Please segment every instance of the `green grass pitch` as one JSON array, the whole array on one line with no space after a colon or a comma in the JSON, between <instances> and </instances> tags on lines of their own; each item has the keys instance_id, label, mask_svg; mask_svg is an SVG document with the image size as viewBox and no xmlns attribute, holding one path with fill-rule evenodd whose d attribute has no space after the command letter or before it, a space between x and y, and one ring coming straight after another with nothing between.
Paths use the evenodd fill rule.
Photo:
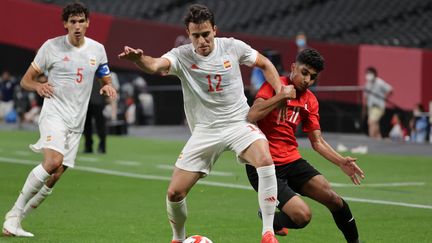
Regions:
<instances>
[{"instance_id":1,"label":"green grass pitch","mask_svg":"<svg viewBox=\"0 0 432 243\"><path fill-rule=\"evenodd\" d=\"M23 222L23 228L35 234L35 239L0 237L0 242L134 242L156 243L170 242L171 232L165 212L165 195L171 173L171 169L185 141L165 141L128 137L108 137L108 155L86 155L79 153L77 160L77 168L68 170L54 189L53 194ZM367 243L386 242L432 242L432 159L427 157L384 155L359 155L359 164L366 173L366 178L360 187L350 186L350 181L340 170L310 150L302 150L303 157L308 160L335 185L335 190L347 200L356 219L362 241ZM215 165L214 172L193 188L188 197L187 235L200 234L208 237L217 243L259 242L261 223L256 214L258 206L256 193L250 189L243 166L237 163L233 153L224 153ZM0 212L1 218L10 209L29 171L43 157L30 151L27 146L38 139L38 132L0 131ZM312 208L313 215L311 223L303 230L290 230L288 237L279 237L279 242L345 242L327 209L312 200L305 199Z\"/></svg>"}]
</instances>

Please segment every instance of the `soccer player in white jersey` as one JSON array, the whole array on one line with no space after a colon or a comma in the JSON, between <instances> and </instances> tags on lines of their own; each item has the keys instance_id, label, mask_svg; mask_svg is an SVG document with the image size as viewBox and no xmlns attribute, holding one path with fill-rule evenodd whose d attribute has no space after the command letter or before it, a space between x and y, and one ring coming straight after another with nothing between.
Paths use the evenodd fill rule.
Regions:
<instances>
[{"instance_id":1,"label":"soccer player in white jersey","mask_svg":"<svg viewBox=\"0 0 432 243\"><path fill-rule=\"evenodd\" d=\"M67 35L56 37L45 42L39 50L34 60L21 80L21 86L26 90L35 91L41 96L45 98L41 112L39 122L40 138L37 143L29 146L33 151L43 153L43 161L30 172L18 197L12 209L6 214L3 226L3 234L15 236L32 237L32 233L24 231L21 226L21 221L30 211L38 206L51 192L53 187L68 167L74 167L75 160L81 135L83 130L86 112L93 82L95 76L101 80L103 85L99 92L112 98L116 97L116 91L111 85L110 72L107 63L107 57L103 45L85 36L86 31L89 26L89 13L85 6L80 3L73 3L66 6L63 10L62 16L64 27L67 31ZM48 83L39 83L36 78L43 73L48 73Z\"/></svg>"},{"instance_id":2,"label":"soccer player in white jersey","mask_svg":"<svg viewBox=\"0 0 432 243\"><path fill-rule=\"evenodd\" d=\"M133 62L146 73L166 73L178 76L181 81L184 98L184 108L192 136L188 141L177 159L170 184L167 193L167 213L173 232L172 243L182 242L185 238L185 222L187 217L186 196L189 191L198 180L209 173L214 163L222 152L228 150L234 151L241 161L246 161L256 167L259 175L258 199L261 210L265 211L263 219L262 242L278 242L274 235L272 224L276 203L277 190L274 165L269 152L268 143L265 137L255 125L247 122L246 118L249 108L246 102L240 70L240 65L257 66L261 68L267 80L273 87L277 93L283 92L286 97L295 97L295 92L292 86L281 86L276 69L270 61L242 41L231 38L215 38L216 30L213 14L206 6L195 4L190 6L185 18L186 31L192 43L175 48L158 58L144 55L142 49L135 49L126 46L119 57Z\"/></svg>"}]
</instances>

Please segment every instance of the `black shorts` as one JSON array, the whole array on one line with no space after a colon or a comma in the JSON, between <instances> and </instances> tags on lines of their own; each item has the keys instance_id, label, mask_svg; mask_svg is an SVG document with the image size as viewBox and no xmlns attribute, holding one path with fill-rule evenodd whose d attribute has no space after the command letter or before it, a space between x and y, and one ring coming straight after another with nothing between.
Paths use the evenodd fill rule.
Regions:
<instances>
[{"instance_id":1,"label":"black shorts","mask_svg":"<svg viewBox=\"0 0 432 243\"><path fill-rule=\"evenodd\" d=\"M281 209L291 198L297 194L301 194L301 189L303 185L313 177L321 174L316 169L305 160L301 158L291 163L279 166L275 166L277 179L278 189L278 202L279 200L278 208ZM246 165L246 170L248 178L250 183L257 192L258 190L258 175L255 167L250 165Z\"/></svg>"}]
</instances>

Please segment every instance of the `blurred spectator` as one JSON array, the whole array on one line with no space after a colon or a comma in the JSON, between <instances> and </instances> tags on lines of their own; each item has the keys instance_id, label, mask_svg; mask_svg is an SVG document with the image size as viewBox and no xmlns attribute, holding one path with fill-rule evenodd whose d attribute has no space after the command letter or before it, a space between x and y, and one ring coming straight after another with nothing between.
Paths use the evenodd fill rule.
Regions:
<instances>
[{"instance_id":1,"label":"blurred spectator","mask_svg":"<svg viewBox=\"0 0 432 243\"><path fill-rule=\"evenodd\" d=\"M418 143L425 143L427 139L428 131L430 129L429 124L427 113L424 112L424 108L421 104L417 104L413 111L413 117L411 121L410 122L411 127L412 125L411 132L411 141Z\"/></svg>"},{"instance_id":2,"label":"blurred spectator","mask_svg":"<svg viewBox=\"0 0 432 243\"><path fill-rule=\"evenodd\" d=\"M0 120L5 119L5 115L6 117L9 113L9 117L11 117L12 112L15 112L13 108L14 108L14 90L17 83L16 78L11 75L8 70L4 70L0 78ZM15 114L15 121L16 119L16 112Z\"/></svg>"},{"instance_id":3,"label":"blurred spectator","mask_svg":"<svg viewBox=\"0 0 432 243\"><path fill-rule=\"evenodd\" d=\"M98 149L98 153L106 153L106 120L103 114L103 111L107 101L105 96L99 94L100 89L101 85L99 81L95 79L93 82L93 86L88 106L84 129L84 134L85 142L84 153L93 153L93 129L95 124L97 134L99 139ZM93 126L93 119L96 122Z\"/></svg>"},{"instance_id":4,"label":"blurred spectator","mask_svg":"<svg viewBox=\"0 0 432 243\"><path fill-rule=\"evenodd\" d=\"M308 48L307 42L307 38L305 33L303 32L298 32L295 38L295 42L297 47L297 53L298 53L303 50L307 48Z\"/></svg>"},{"instance_id":5,"label":"blurred spectator","mask_svg":"<svg viewBox=\"0 0 432 243\"><path fill-rule=\"evenodd\" d=\"M134 86L134 100L136 105L135 109L136 119L136 123L140 125L149 125L154 124L154 104L153 95L148 92L148 86L146 81L143 77L139 76L132 81Z\"/></svg>"},{"instance_id":6,"label":"blurred spectator","mask_svg":"<svg viewBox=\"0 0 432 243\"><path fill-rule=\"evenodd\" d=\"M393 114L391 122L392 127L389 134L389 138L393 141L404 141L408 134L407 129L404 127L398 114Z\"/></svg>"},{"instance_id":7,"label":"blurred spectator","mask_svg":"<svg viewBox=\"0 0 432 243\"><path fill-rule=\"evenodd\" d=\"M374 67L367 67L365 75L366 82L364 96L365 97L368 114L368 133L370 137L378 139L382 137L379 124L380 120L384 114L385 110L386 101L392 91L392 86L379 77L377 71Z\"/></svg>"}]
</instances>

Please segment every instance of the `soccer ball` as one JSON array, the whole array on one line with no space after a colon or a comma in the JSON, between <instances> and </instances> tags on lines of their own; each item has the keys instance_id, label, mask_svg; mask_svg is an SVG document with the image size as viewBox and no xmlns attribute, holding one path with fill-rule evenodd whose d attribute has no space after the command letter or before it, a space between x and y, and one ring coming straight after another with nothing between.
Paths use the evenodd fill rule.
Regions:
<instances>
[{"instance_id":1,"label":"soccer ball","mask_svg":"<svg viewBox=\"0 0 432 243\"><path fill-rule=\"evenodd\" d=\"M189 237L184 241L182 242L184 243L214 243L211 240L204 236L196 235L194 235Z\"/></svg>"}]
</instances>

